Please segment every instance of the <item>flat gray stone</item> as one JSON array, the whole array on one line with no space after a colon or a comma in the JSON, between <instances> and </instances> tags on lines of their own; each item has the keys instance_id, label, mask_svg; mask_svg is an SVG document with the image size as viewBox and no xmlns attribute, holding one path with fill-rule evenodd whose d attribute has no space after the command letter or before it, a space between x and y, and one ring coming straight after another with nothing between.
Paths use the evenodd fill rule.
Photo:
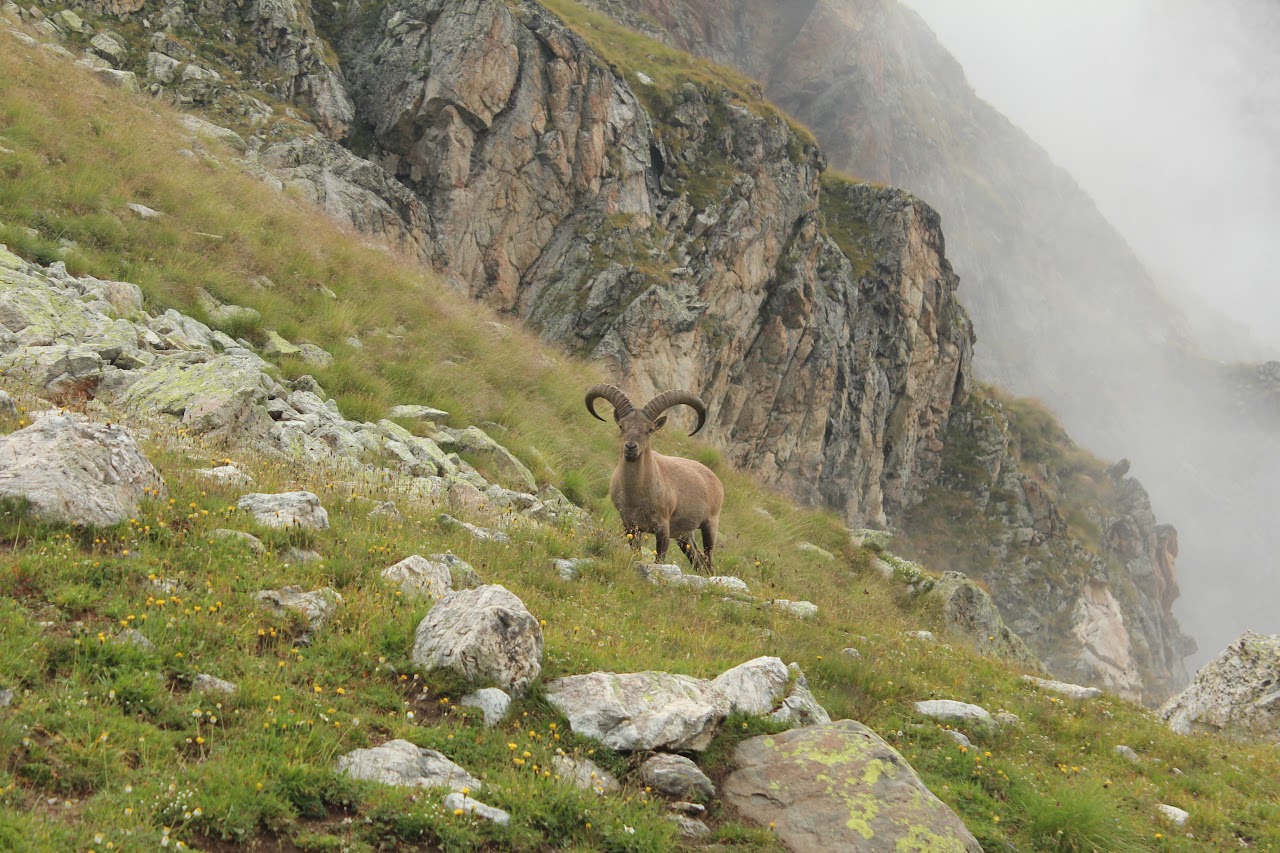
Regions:
<instances>
[{"instance_id":1,"label":"flat gray stone","mask_svg":"<svg viewBox=\"0 0 1280 853\"><path fill-rule=\"evenodd\" d=\"M237 503L238 508L251 514L255 520L267 527L278 528L298 527L306 529L327 529L329 525L327 512L316 495L306 490L274 494L255 493L242 496Z\"/></svg>"},{"instance_id":2,"label":"flat gray stone","mask_svg":"<svg viewBox=\"0 0 1280 853\"><path fill-rule=\"evenodd\" d=\"M915 702L915 710L922 715L945 721L952 722L983 724L990 724L994 722L989 712L985 709L979 706L954 700L928 700Z\"/></svg>"},{"instance_id":3,"label":"flat gray stone","mask_svg":"<svg viewBox=\"0 0 1280 853\"><path fill-rule=\"evenodd\" d=\"M357 749L338 758L337 771L353 778L400 786L430 788L447 788L460 793L464 788L473 791L481 789L483 783L438 751L418 747L406 740L392 740L377 747L366 749Z\"/></svg>"},{"instance_id":4,"label":"flat gray stone","mask_svg":"<svg viewBox=\"0 0 1280 853\"><path fill-rule=\"evenodd\" d=\"M510 814L500 809L487 805L461 793L451 793L444 798L443 804L446 810L452 812L461 812L485 819L504 826L510 822Z\"/></svg>"},{"instance_id":5,"label":"flat gray stone","mask_svg":"<svg viewBox=\"0 0 1280 853\"><path fill-rule=\"evenodd\" d=\"M195 675L192 684L192 691L203 693L217 693L227 695L231 695L237 692L238 686L232 682L203 673Z\"/></svg>"}]
</instances>

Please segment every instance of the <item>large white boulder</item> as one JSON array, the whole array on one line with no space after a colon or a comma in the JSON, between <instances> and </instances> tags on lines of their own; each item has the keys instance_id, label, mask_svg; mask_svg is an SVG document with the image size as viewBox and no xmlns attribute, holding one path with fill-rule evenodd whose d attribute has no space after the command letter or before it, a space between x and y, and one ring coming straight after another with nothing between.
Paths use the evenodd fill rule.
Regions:
<instances>
[{"instance_id":1,"label":"large white boulder","mask_svg":"<svg viewBox=\"0 0 1280 853\"><path fill-rule=\"evenodd\" d=\"M574 733L599 741L609 748L625 752L662 749L699 751L707 747L729 711L729 704L709 681L688 676L661 672L619 673L595 672L558 679L547 685L547 699L567 717Z\"/></svg>"},{"instance_id":2,"label":"large white boulder","mask_svg":"<svg viewBox=\"0 0 1280 853\"><path fill-rule=\"evenodd\" d=\"M1172 730L1185 734L1204 732L1221 733L1236 739L1280 743L1280 635L1264 635L1250 631L1245 633L1197 673L1195 680L1186 690L1166 702L1159 713Z\"/></svg>"},{"instance_id":3,"label":"large white boulder","mask_svg":"<svg viewBox=\"0 0 1280 853\"><path fill-rule=\"evenodd\" d=\"M33 425L0 438L0 497L25 498L35 515L48 521L85 526L110 526L137 515L141 498L148 494L159 495L165 489L160 475L142 453L128 430L121 426L93 423L74 415L48 414L38 417Z\"/></svg>"},{"instance_id":4,"label":"large white boulder","mask_svg":"<svg viewBox=\"0 0 1280 853\"><path fill-rule=\"evenodd\" d=\"M488 585L473 589L451 592L439 600L418 626L412 656L414 662L429 669L443 668L452 670L473 682L488 682L517 695L525 694L540 675L544 639L539 623L518 597L500 585Z\"/></svg>"}]
</instances>

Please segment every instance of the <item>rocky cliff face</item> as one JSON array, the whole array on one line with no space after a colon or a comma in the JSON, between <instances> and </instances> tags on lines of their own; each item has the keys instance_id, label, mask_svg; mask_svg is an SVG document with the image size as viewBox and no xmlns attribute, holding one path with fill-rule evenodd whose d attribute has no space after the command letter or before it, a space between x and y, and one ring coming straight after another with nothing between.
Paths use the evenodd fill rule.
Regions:
<instances>
[{"instance_id":1,"label":"rocky cliff face","mask_svg":"<svg viewBox=\"0 0 1280 853\"><path fill-rule=\"evenodd\" d=\"M640 68L620 73L592 52L579 37L536 4L404 2L390 4L345 39L341 51L368 156L414 191L428 209L430 257L470 294L527 319L550 337L614 362L621 382L640 396L678 385L697 391L711 405L710 436L738 463L803 499L835 507L854 520L884 522L886 510L910 503L937 462L938 436L952 403L963 396L971 338L968 320L953 298L957 280L946 262L936 213L899 191L820 180L825 162L784 120L724 88L688 83L675 92L658 90Z\"/></svg>"},{"instance_id":2,"label":"rocky cliff face","mask_svg":"<svg viewBox=\"0 0 1280 853\"><path fill-rule=\"evenodd\" d=\"M1043 409L1027 401L1001 401L988 389L979 389L953 416L945 435L944 471L923 501L902 516L906 550L936 569L955 569L984 582L1009 622L1054 673L1081 683L1098 684L1139 701L1158 702L1188 683L1183 659L1196 649L1170 610L1179 593L1176 569L1178 542L1176 529L1156 522L1146 490L1127 473L1127 461L1108 467L1072 444ZM963 547L956 547L956 531L966 531Z\"/></svg>"}]
</instances>

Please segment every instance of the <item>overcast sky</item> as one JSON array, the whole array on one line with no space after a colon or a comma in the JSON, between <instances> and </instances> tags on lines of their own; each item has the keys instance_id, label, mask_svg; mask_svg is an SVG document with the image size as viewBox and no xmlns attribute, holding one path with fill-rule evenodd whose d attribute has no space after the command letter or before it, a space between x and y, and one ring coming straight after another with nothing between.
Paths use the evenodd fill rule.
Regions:
<instances>
[{"instance_id":1,"label":"overcast sky","mask_svg":"<svg viewBox=\"0 0 1280 853\"><path fill-rule=\"evenodd\" d=\"M1265 0L905 0L922 15L963 66L975 91L1026 131L1081 183L1161 282L1167 284L1195 321L1203 319L1209 306L1264 345L1268 358L1280 353L1280 83L1280 3ZM1202 342L1222 357L1240 354L1224 348L1226 335L1220 326Z\"/></svg>"}]
</instances>

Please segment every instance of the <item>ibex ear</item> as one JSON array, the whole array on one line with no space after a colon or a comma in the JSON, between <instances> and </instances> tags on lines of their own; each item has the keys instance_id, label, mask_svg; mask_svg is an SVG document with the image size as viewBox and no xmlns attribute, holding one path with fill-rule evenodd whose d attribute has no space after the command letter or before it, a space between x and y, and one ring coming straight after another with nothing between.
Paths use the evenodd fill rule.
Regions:
<instances>
[{"instance_id":1,"label":"ibex ear","mask_svg":"<svg viewBox=\"0 0 1280 853\"><path fill-rule=\"evenodd\" d=\"M654 431L660 430L667 422L667 415L662 415L654 421Z\"/></svg>"}]
</instances>

